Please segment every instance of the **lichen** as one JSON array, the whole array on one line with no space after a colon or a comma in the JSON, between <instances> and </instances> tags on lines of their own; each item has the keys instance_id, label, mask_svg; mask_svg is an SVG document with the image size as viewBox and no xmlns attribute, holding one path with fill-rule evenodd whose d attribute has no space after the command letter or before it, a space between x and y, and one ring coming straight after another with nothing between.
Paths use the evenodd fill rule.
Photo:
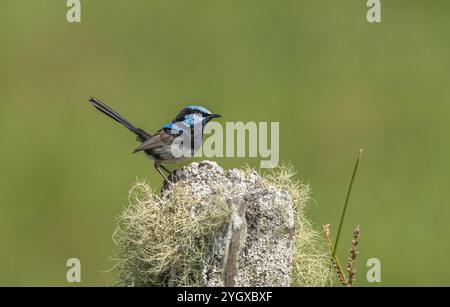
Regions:
<instances>
[{"instance_id":1,"label":"lichen","mask_svg":"<svg viewBox=\"0 0 450 307\"><path fill-rule=\"evenodd\" d=\"M214 204L210 209L201 205L205 197L195 197L186 185L179 184L174 188L170 198L159 198L151 189L147 183L141 181L135 184L130 190L129 197L130 206L122 213L119 219L118 227L113 237L119 249L118 255L119 261L117 268L119 286L166 286L170 285L189 286L200 285L201 278L201 271L204 265L212 256L207 252L212 251L217 234L220 233L229 216L229 210L220 194L209 195L207 201Z\"/></svg>"},{"instance_id":2,"label":"lichen","mask_svg":"<svg viewBox=\"0 0 450 307\"><path fill-rule=\"evenodd\" d=\"M129 195L129 207L124 210L118 221L118 226L113 237L118 248L118 262L116 268L119 286L198 286L202 285L217 286L223 285L223 266L219 264L224 261L226 252L225 242L232 212L229 203L230 198L237 196L243 197L249 205L246 215L247 231L246 251L252 254L238 260L238 279L235 285L271 285L322 286L329 285L332 277L325 243L305 216L304 211L309 200L309 186L298 183L295 179L293 169L285 167L275 169L262 175L253 169L225 171L213 162L204 161L200 163L193 163L175 172L172 177L178 179L174 186L166 186L159 197L144 181L137 182L131 189Z\"/></svg>"}]
</instances>

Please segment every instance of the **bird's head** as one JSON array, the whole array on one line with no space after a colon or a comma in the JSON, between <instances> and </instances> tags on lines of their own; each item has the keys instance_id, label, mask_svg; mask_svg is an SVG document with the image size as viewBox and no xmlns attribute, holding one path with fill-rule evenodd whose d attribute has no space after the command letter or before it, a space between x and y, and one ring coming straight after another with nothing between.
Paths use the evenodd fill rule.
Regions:
<instances>
[{"instance_id":1,"label":"bird's head","mask_svg":"<svg viewBox=\"0 0 450 307\"><path fill-rule=\"evenodd\" d=\"M182 109L173 121L173 123L179 122L183 122L187 125L192 126L197 123L201 122L203 126L207 124L212 119L221 117L221 115L212 113L204 107L192 105L193 106L188 106Z\"/></svg>"}]
</instances>

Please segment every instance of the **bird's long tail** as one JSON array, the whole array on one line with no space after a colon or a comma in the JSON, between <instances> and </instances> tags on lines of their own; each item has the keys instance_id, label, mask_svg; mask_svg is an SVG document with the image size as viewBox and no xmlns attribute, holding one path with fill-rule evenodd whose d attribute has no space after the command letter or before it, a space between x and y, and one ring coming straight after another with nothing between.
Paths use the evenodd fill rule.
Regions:
<instances>
[{"instance_id":1,"label":"bird's long tail","mask_svg":"<svg viewBox=\"0 0 450 307\"><path fill-rule=\"evenodd\" d=\"M92 96L89 100L94 107L111 118L120 123L131 131L136 134L139 139L139 140L144 141L148 139L151 135L141 129L136 127L118 113L112 109L104 103L97 99L93 97Z\"/></svg>"}]
</instances>

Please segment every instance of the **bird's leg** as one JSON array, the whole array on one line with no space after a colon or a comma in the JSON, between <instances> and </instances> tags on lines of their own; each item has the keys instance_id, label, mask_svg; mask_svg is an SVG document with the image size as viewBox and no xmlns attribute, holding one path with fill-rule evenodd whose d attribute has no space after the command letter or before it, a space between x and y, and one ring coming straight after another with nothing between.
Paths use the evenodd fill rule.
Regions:
<instances>
[{"instance_id":1,"label":"bird's leg","mask_svg":"<svg viewBox=\"0 0 450 307\"><path fill-rule=\"evenodd\" d=\"M166 181L172 185L174 184L166 177L166 175L161 171L160 167L162 166L157 162L155 162L154 165L155 169L161 174Z\"/></svg>"},{"instance_id":2,"label":"bird's leg","mask_svg":"<svg viewBox=\"0 0 450 307\"><path fill-rule=\"evenodd\" d=\"M173 180L175 177L175 179L177 178L175 174L175 172L173 172L168 169L162 165L160 165L158 166L169 174L171 179Z\"/></svg>"},{"instance_id":3,"label":"bird's leg","mask_svg":"<svg viewBox=\"0 0 450 307\"><path fill-rule=\"evenodd\" d=\"M172 172L162 165L159 165L161 169L162 169L168 173L169 174L173 173Z\"/></svg>"}]
</instances>

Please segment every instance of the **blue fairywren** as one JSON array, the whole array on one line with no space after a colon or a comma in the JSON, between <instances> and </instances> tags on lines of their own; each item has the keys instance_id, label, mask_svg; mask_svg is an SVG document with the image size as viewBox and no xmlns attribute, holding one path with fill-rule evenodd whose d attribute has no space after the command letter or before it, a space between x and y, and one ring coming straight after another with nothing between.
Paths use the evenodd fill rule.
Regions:
<instances>
[{"instance_id":1,"label":"blue fairywren","mask_svg":"<svg viewBox=\"0 0 450 307\"><path fill-rule=\"evenodd\" d=\"M149 157L154 160L154 167L163 177L167 182L171 183L165 174L161 170L171 173L162 163L175 163L183 161L187 159L189 155L178 155L174 154L172 145L175 139L186 133L192 138L189 146L190 157L199 149L194 144L199 143L193 138L197 137L195 127L200 125L201 132L200 139L203 135L203 128L209 121L215 118L221 117L222 115L214 114L202 106L187 106L180 111L173 121L167 124L153 134L150 134L132 124L122 116L101 101L95 98L90 98L89 100L93 106L102 112L123 125L135 134L140 144L132 153L143 151Z\"/></svg>"}]
</instances>

